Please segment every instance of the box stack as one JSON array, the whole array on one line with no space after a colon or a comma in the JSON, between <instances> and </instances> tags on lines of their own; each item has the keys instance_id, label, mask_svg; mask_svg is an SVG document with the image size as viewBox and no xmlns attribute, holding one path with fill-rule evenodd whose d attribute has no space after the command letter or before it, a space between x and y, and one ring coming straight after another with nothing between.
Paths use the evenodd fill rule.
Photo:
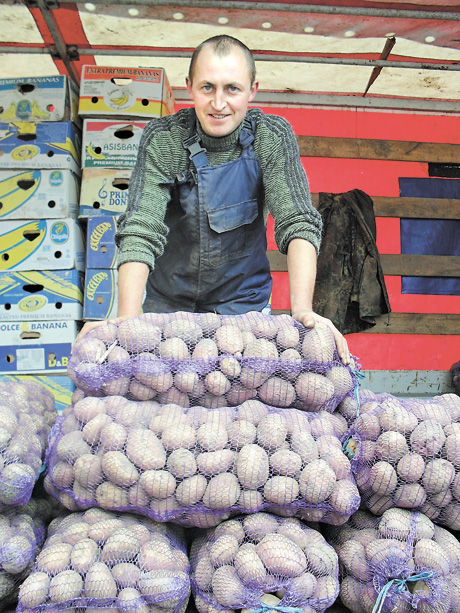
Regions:
<instances>
[{"instance_id":1,"label":"box stack","mask_svg":"<svg viewBox=\"0 0 460 613\"><path fill-rule=\"evenodd\" d=\"M151 118L172 114L174 110L174 98L165 71L160 68L134 68L83 66L79 106L79 113L83 120L82 167L82 185L80 197L79 218L87 226L86 278L83 316L85 320L105 320L117 315L117 257L114 239L118 216L126 210L130 178L134 166L143 129Z\"/></svg>"},{"instance_id":2,"label":"box stack","mask_svg":"<svg viewBox=\"0 0 460 613\"><path fill-rule=\"evenodd\" d=\"M7 376L65 373L71 346L83 314L83 276L85 251L82 232L77 220L80 182L80 132L77 113L78 91L66 76L53 76L21 79L0 79L0 361L0 374Z\"/></svg>"}]
</instances>

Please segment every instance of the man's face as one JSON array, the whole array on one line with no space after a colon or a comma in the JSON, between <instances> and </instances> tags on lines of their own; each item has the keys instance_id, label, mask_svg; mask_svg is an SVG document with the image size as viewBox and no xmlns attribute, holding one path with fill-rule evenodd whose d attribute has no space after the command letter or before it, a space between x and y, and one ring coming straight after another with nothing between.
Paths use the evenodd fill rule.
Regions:
<instances>
[{"instance_id":1,"label":"man's face","mask_svg":"<svg viewBox=\"0 0 460 613\"><path fill-rule=\"evenodd\" d=\"M227 135L234 131L244 118L248 105L255 97L259 85L256 81L251 87L249 68L243 51L237 47L233 47L230 53L224 56L216 55L210 46L205 46L198 55L195 65L192 82L187 78L187 89L190 97L194 104L198 119L205 133L209 135L218 137Z\"/></svg>"}]
</instances>

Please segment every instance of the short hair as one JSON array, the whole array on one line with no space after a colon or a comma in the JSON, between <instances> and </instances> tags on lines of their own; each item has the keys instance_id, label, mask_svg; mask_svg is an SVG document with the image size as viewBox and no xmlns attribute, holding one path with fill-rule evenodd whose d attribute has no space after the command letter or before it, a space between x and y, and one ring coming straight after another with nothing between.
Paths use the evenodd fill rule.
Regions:
<instances>
[{"instance_id":1,"label":"short hair","mask_svg":"<svg viewBox=\"0 0 460 613\"><path fill-rule=\"evenodd\" d=\"M212 46L213 50L217 55L222 56L229 55L233 47L239 47L243 52L246 58L250 75L251 87L254 83L256 78L256 69L253 54L247 46L239 40L229 35L216 35L204 41L195 48L190 62L188 76L192 83L193 78L193 74L196 62L200 53L205 46Z\"/></svg>"}]
</instances>

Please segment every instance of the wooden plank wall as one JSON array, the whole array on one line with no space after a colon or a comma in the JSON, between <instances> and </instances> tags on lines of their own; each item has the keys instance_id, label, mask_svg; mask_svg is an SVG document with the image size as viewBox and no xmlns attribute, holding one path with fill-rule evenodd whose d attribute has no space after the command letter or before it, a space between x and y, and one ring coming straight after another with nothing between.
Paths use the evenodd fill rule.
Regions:
<instances>
[{"instance_id":1,"label":"wooden plank wall","mask_svg":"<svg viewBox=\"0 0 460 613\"><path fill-rule=\"evenodd\" d=\"M393 313L377 319L377 325L364 333L349 335L348 339L351 349L361 360L363 369L386 372L384 385L388 385L388 370L407 385L407 371L426 384L425 389L435 392L449 392L446 372L452 363L460 359L460 297L401 295L400 282L402 276L460 277L460 257L408 255L400 254L399 223L400 218L460 219L460 199L403 198L399 196L398 177L428 177L428 162L460 163L460 117L406 113L380 113L368 111L366 117L354 111L318 109L295 111L291 109L263 109L286 117L295 129L303 164L309 177L314 203L318 204L318 191L338 193L357 187L372 196L376 218L379 249ZM269 223L268 236L268 252L274 279L273 313L289 312L286 257L277 252ZM412 395L417 386L411 385Z\"/></svg>"}]
</instances>

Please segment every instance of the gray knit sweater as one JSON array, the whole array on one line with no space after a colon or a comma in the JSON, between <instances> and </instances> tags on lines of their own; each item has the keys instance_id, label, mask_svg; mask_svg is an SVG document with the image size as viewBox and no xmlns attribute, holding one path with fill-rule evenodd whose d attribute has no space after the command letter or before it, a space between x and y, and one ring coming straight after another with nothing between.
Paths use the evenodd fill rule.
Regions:
<instances>
[{"instance_id":1,"label":"gray knit sweater","mask_svg":"<svg viewBox=\"0 0 460 613\"><path fill-rule=\"evenodd\" d=\"M132 261L145 263L153 271L155 259L163 253L169 229L163 222L175 176L187 169L188 151L183 148L182 141L189 136L189 125L190 109L183 109L172 115L150 121L144 130L139 148L137 162L132 174L129 189L129 203L126 213L120 217L116 241L119 248L118 265ZM265 114L259 109L248 109L248 117L256 122L254 146L255 155L260 162L263 178L265 216L270 211L275 221L275 239L280 253L286 253L289 242L294 238L302 238L310 241L318 252L320 244L322 221L320 215L312 205L307 178L300 161L296 138L290 125L284 118ZM211 137L204 133L197 120L197 130L203 145L206 149L210 165L218 165L238 158L241 154L239 135L242 123L233 133L223 137Z\"/></svg>"}]
</instances>

